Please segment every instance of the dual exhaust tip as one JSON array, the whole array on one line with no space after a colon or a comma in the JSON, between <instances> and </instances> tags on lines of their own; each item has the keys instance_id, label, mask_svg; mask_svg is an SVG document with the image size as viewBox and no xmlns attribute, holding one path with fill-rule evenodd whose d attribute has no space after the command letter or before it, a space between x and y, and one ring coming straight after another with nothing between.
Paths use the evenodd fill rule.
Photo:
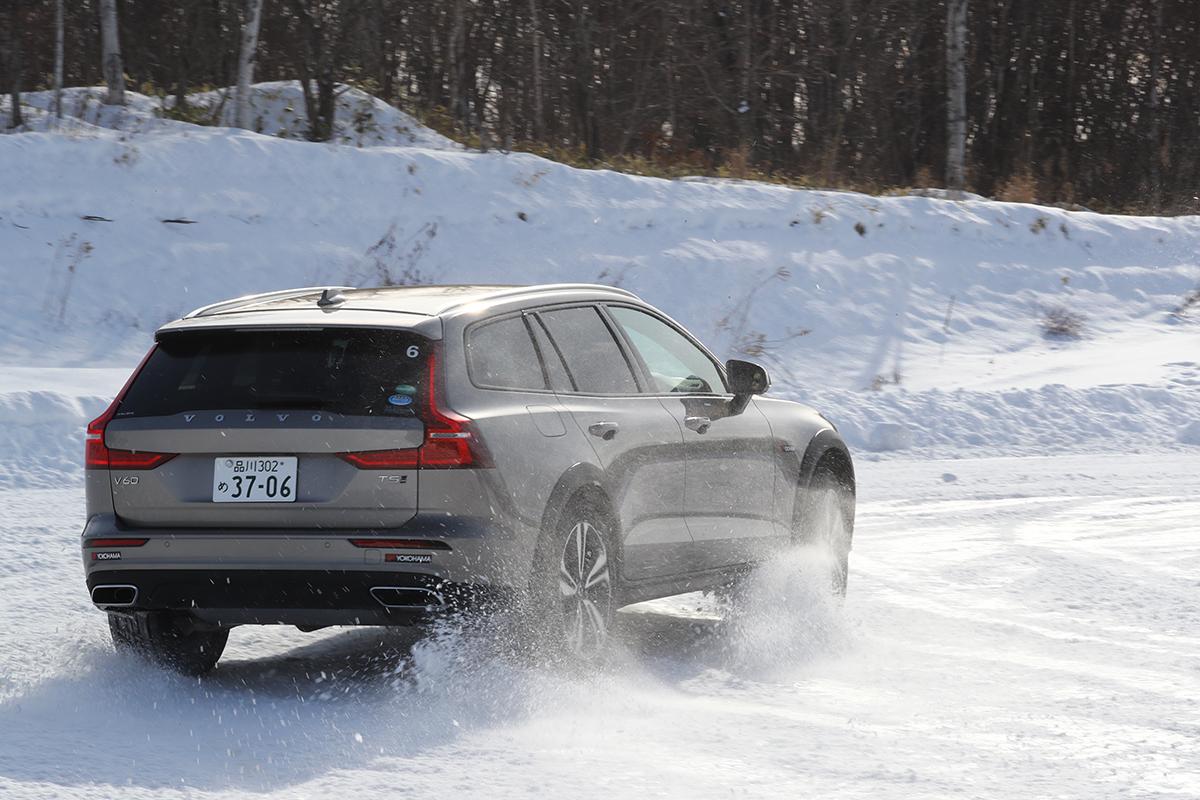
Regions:
<instances>
[{"instance_id":1,"label":"dual exhaust tip","mask_svg":"<svg viewBox=\"0 0 1200 800\"><path fill-rule=\"evenodd\" d=\"M406 609L440 607L446 605L446 600L442 594L433 590L421 587L405 586L383 586L370 588L370 593L375 600L386 608Z\"/></svg>"},{"instance_id":2,"label":"dual exhaust tip","mask_svg":"<svg viewBox=\"0 0 1200 800\"><path fill-rule=\"evenodd\" d=\"M92 602L98 606L105 607L125 607L132 606L136 601L138 594L138 587L131 585L97 585L91 592Z\"/></svg>"},{"instance_id":3,"label":"dual exhaust tip","mask_svg":"<svg viewBox=\"0 0 1200 800\"><path fill-rule=\"evenodd\" d=\"M382 586L370 588L370 594L379 604L386 608L424 608L446 606L446 600L442 594L427 588L407 586ZM92 589L91 598L95 605L106 608L128 607L135 604L139 591L137 587L132 585L98 585Z\"/></svg>"}]
</instances>

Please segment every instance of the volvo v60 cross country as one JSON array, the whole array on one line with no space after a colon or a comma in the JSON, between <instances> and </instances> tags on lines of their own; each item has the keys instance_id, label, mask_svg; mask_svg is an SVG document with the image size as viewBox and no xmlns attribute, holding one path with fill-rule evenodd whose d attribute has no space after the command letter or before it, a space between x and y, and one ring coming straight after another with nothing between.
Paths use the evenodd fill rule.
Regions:
<instances>
[{"instance_id":1,"label":"volvo v60 cross country","mask_svg":"<svg viewBox=\"0 0 1200 800\"><path fill-rule=\"evenodd\" d=\"M770 383L762 367L735 359L722 364L679 324L624 290L586 285L299 289L245 297L199 309L157 331L155 344L109 408L86 429L87 522L81 538L87 585L95 606L107 612L114 643L190 673L213 668L233 626L285 623L307 629L346 624L408 624L444 607L471 607L496 598L519 598L524 620L569 658L593 659L605 646L615 608L681 592L723 588L782 545L819 536L831 548L834 588L843 589L854 513L854 479L849 452L833 425L811 408L762 396Z\"/></svg>"}]
</instances>

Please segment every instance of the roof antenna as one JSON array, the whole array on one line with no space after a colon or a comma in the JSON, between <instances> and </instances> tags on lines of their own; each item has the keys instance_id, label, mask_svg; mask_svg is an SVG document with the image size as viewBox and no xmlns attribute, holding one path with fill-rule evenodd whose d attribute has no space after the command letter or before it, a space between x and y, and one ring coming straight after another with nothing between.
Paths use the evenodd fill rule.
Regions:
<instances>
[{"instance_id":1,"label":"roof antenna","mask_svg":"<svg viewBox=\"0 0 1200 800\"><path fill-rule=\"evenodd\" d=\"M346 297L337 289L326 288L322 292L320 297L317 301L318 307L325 308L336 306L346 301Z\"/></svg>"}]
</instances>

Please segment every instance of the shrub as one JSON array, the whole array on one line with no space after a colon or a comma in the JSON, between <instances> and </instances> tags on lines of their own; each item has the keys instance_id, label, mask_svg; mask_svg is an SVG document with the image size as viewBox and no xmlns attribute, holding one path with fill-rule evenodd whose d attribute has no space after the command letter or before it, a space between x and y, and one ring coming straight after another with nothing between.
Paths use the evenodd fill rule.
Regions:
<instances>
[{"instance_id":1,"label":"shrub","mask_svg":"<svg viewBox=\"0 0 1200 800\"><path fill-rule=\"evenodd\" d=\"M1193 308L1200 305L1200 287L1188 293L1176 309L1172 313L1178 317L1182 317L1186 314Z\"/></svg>"},{"instance_id":2,"label":"shrub","mask_svg":"<svg viewBox=\"0 0 1200 800\"><path fill-rule=\"evenodd\" d=\"M1081 338L1086 324L1086 316L1062 306L1053 306L1045 309L1040 325L1046 337L1073 340Z\"/></svg>"}]
</instances>

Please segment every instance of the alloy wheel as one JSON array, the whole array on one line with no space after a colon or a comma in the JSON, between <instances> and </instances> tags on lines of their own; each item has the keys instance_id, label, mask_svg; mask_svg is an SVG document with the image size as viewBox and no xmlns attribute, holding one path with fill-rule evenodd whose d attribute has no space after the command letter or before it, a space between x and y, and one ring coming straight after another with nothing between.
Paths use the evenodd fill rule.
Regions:
<instances>
[{"instance_id":1,"label":"alloy wheel","mask_svg":"<svg viewBox=\"0 0 1200 800\"><path fill-rule=\"evenodd\" d=\"M579 521L574 524L567 535L559 562L559 589L561 601L562 625L566 647L575 657L586 660L594 657L602 651L607 641L612 613L612 585L609 559L603 535L588 521Z\"/></svg>"}]
</instances>

